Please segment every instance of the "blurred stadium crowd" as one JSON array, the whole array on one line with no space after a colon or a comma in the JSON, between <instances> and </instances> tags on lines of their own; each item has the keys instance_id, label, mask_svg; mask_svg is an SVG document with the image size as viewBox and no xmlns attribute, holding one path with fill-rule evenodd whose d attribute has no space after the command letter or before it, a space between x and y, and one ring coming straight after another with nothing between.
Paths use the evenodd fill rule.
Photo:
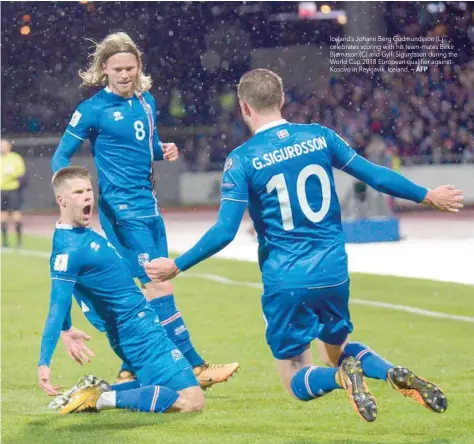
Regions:
<instances>
[{"instance_id":1,"label":"blurred stadium crowd","mask_svg":"<svg viewBox=\"0 0 474 444\"><path fill-rule=\"evenodd\" d=\"M290 3L263 2L256 8L253 1L237 7L229 3L201 2L163 3L68 2L49 8L29 2L10 2L3 7L2 22L2 132L30 134L61 133L79 101L90 95L92 91L79 89L77 71L87 63L88 37L99 40L109 31L123 29L129 32L145 53L146 70L154 79L153 92L158 100L160 125L164 128L194 128L179 142L191 169L198 170L220 168L229 151L243 142L249 135L239 116L235 85L241 74L250 68L250 52L255 47L301 43L281 24L269 24L264 17L295 7ZM384 73L371 76L350 74L311 81L305 89L287 91L284 116L295 122L318 122L336 130L359 152L381 163L389 163L401 157L410 162L474 162L474 69L473 50L474 34L472 5L456 2L455 13L448 4L433 16L427 7L408 2L388 2L382 6L388 35L446 35L455 44L459 54L456 64L430 68L426 73L406 74ZM232 34L225 33L220 36L228 40L220 55L221 59L217 69L205 69L202 55L214 44L209 39L210 28L232 24ZM343 35L342 27L324 22L324 30L316 36L302 35L307 43L325 44L330 36ZM242 19L242 6L254 9L252 15ZM341 7L335 2L328 2L335 7Z\"/></svg>"}]
</instances>

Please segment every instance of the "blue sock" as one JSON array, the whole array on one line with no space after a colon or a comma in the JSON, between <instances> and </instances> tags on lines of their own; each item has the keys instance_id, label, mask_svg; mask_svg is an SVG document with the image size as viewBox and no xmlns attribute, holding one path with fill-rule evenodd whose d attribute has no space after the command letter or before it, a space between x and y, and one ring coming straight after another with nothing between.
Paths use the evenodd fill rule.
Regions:
<instances>
[{"instance_id":1,"label":"blue sock","mask_svg":"<svg viewBox=\"0 0 474 444\"><path fill-rule=\"evenodd\" d=\"M193 367L202 365L206 362L202 358L196 351L190 339L190 336L181 314L176 307L173 294L162 297L153 299L150 303L170 339L178 348L191 365Z\"/></svg>"},{"instance_id":2,"label":"blue sock","mask_svg":"<svg viewBox=\"0 0 474 444\"><path fill-rule=\"evenodd\" d=\"M356 342L350 342L345 347L338 362L339 366L345 358L351 356L360 361L365 376L375 379L387 380L387 373L390 368L394 367L394 365L384 359L364 344Z\"/></svg>"},{"instance_id":3,"label":"blue sock","mask_svg":"<svg viewBox=\"0 0 474 444\"><path fill-rule=\"evenodd\" d=\"M133 380L121 383L117 383L112 385L111 386L112 391L122 391L129 390L141 387L141 385L139 381L135 379L136 380Z\"/></svg>"},{"instance_id":4,"label":"blue sock","mask_svg":"<svg viewBox=\"0 0 474 444\"><path fill-rule=\"evenodd\" d=\"M164 413L174 404L179 397L177 392L167 387L161 386L146 386L144 387L129 390L116 392L116 407L120 409L128 409L134 411Z\"/></svg>"},{"instance_id":5,"label":"blue sock","mask_svg":"<svg viewBox=\"0 0 474 444\"><path fill-rule=\"evenodd\" d=\"M342 388L335 382L335 376L338 370L337 368L326 368L322 367L312 366L303 368L294 375L291 382L291 387L295 396L301 400L308 401L321 396L332 391L332 390Z\"/></svg>"}]
</instances>

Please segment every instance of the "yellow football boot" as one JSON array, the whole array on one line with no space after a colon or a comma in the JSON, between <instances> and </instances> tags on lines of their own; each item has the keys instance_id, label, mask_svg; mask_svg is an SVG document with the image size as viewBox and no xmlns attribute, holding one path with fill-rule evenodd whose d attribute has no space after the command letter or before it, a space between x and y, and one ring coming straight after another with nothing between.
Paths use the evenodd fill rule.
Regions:
<instances>
[{"instance_id":1,"label":"yellow football boot","mask_svg":"<svg viewBox=\"0 0 474 444\"><path fill-rule=\"evenodd\" d=\"M78 384L63 394L56 397L51 403L49 407L53 409L58 409L61 415L72 413L91 412L97 412L96 405L101 394L111 390L109 384L102 380L100 380L94 376L88 375L83 378Z\"/></svg>"},{"instance_id":2,"label":"yellow football boot","mask_svg":"<svg viewBox=\"0 0 474 444\"><path fill-rule=\"evenodd\" d=\"M193 368L194 373L200 385L201 389L205 390L209 388L215 384L225 382L237 372L240 367L239 363L234 362L227 364L210 364L206 363L202 365Z\"/></svg>"}]
</instances>

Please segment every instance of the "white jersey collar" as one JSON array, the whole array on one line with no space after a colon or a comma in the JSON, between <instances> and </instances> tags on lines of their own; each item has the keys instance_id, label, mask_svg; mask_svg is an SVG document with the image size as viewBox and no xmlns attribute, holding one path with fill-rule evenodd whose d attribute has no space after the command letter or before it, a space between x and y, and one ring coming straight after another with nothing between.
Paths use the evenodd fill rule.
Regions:
<instances>
[{"instance_id":1,"label":"white jersey collar","mask_svg":"<svg viewBox=\"0 0 474 444\"><path fill-rule=\"evenodd\" d=\"M61 224L59 219L56 223L56 229L63 229L72 230L74 227L72 225L68 224Z\"/></svg>"},{"instance_id":2,"label":"white jersey collar","mask_svg":"<svg viewBox=\"0 0 474 444\"><path fill-rule=\"evenodd\" d=\"M284 119L280 119L273 121L266 124L262 126L255 131L255 134L283 124L288 123L288 121Z\"/></svg>"},{"instance_id":3,"label":"white jersey collar","mask_svg":"<svg viewBox=\"0 0 474 444\"><path fill-rule=\"evenodd\" d=\"M61 224L59 219L56 223L56 229L61 229L70 230L82 228L91 230L93 228L91 227L76 227L70 224Z\"/></svg>"}]
</instances>

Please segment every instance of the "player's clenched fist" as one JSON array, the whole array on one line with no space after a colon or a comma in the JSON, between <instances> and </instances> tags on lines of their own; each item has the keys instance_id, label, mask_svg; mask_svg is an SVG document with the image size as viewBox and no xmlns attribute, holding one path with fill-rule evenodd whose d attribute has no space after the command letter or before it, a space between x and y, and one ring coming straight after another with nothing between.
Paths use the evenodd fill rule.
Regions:
<instances>
[{"instance_id":1,"label":"player's clenched fist","mask_svg":"<svg viewBox=\"0 0 474 444\"><path fill-rule=\"evenodd\" d=\"M453 212L458 212L463 206L462 202L464 201L463 191L459 189L452 185L443 185L433 190L429 189L423 202L423 203L431 206L436 209L440 211Z\"/></svg>"},{"instance_id":2,"label":"player's clenched fist","mask_svg":"<svg viewBox=\"0 0 474 444\"><path fill-rule=\"evenodd\" d=\"M179 156L178 148L177 148L176 144L172 143L163 143L162 146L163 154L163 158L168 161L173 162L177 160Z\"/></svg>"},{"instance_id":3,"label":"player's clenched fist","mask_svg":"<svg viewBox=\"0 0 474 444\"><path fill-rule=\"evenodd\" d=\"M146 272L149 278L153 281L161 282L169 280L175 277L180 271L175 264L174 260L166 258L158 258L154 259L150 262L145 263L144 266Z\"/></svg>"}]
</instances>

